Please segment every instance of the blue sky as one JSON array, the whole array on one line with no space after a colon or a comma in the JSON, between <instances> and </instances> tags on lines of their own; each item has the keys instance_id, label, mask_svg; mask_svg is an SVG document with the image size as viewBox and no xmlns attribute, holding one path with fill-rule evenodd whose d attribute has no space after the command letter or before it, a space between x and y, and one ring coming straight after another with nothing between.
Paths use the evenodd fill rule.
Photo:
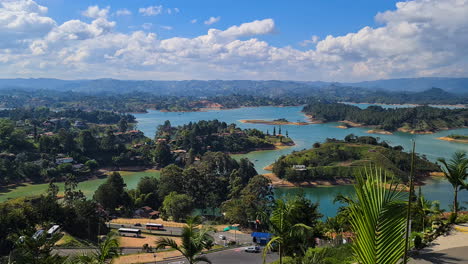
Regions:
<instances>
[{"instance_id":1,"label":"blue sky","mask_svg":"<svg viewBox=\"0 0 468 264\"><path fill-rule=\"evenodd\" d=\"M176 37L194 37L204 34L210 26L202 23L212 17L220 17L220 21L214 24L213 27L223 29L249 21L271 18L275 20L278 31L271 35L261 37L276 46L293 46L300 48L300 42L314 35L324 38L328 35L340 35L356 31L365 26L375 26L379 24L375 22L374 16L379 12L395 9L395 0L378 1L372 0L307 0L284 1L246 0L204 0L200 1L180 0L157 1L151 0L82 0L78 1L66 0L43 0L37 2L48 7L50 16L57 21L62 22L80 17L81 11L92 5L98 5L102 8L110 6L113 13L120 9L127 9L133 13L128 16L113 17L118 23L118 31L129 32L141 27L144 23L153 23L152 28L145 31L154 31L163 38ZM162 6L166 11L157 16L142 16L138 11L139 7ZM168 14L167 9L172 9L178 8L180 12ZM160 26L171 26L173 30L166 30ZM197 19L197 23L191 23L192 19Z\"/></svg>"},{"instance_id":2,"label":"blue sky","mask_svg":"<svg viewBox=\"0 0 468 264\"><path fill-rule=\"evenodd\" d=\"M394 78L432 76L468 77L468 0L415 0L403 1L347 0L271 1L171 0L0 0L0 78L29 77L51 77L67 79L90 78L147 79L272 79L342 81L355 81Z\"/></svg>"}]
</instances>

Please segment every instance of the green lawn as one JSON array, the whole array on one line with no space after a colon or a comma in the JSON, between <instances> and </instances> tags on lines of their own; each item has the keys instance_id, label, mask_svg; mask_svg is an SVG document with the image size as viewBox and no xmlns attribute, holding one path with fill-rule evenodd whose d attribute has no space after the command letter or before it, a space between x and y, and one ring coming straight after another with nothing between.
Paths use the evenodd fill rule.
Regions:
<instances>
[{"instance_id":1,"label":"green lawn","mask_svg":"<svg viewBox=\"0 0 468 264\"><path fill-rule=\"evenodd\" d=\"M12 189L6 188L0 188L0 202L10 199L28 196L32 196L39 195L43 193L47 190L48 184L26 184ZM137 172L132 172L124 171L120 172L125 181L127 188L132 189L136 187L140 179L146 176L153 176L160 177L160 171L150 170L145 171ZM103 178L99 179L85 181L78 184L78 188L89 198L93 196L95 190L107 179ZM64 183L57 183L57 184L62 192L64 188Z\"/></svg>"}]
</instances>

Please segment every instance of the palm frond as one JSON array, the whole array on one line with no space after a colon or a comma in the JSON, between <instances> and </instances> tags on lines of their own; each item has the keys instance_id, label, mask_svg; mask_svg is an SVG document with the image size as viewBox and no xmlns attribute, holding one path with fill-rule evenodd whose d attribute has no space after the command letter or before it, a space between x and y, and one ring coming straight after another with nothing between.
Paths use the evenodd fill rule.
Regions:
<instances>
[{"instance_id":1,"label":"palm frond","mask_svg":"<svg viewBox=\"0 0 468 264\"><path fill-rule=\"evenodd\" d=\"M273 249L274 242L275 243L281 243L282 239L281 237L277 236L273 237L270 240L265 246L263 250L262 256L263 260L263 264L267 263L266 262L266 254Z\"/></svg>"},{"instance_id":2,"label":"palm frond","mask_svg":"<svg viewBox=\"0 0 468 264\"><path fill-rule=\"evenodd\" d=\"M404 247L405 218L406 210L404 198L401 192L397 190L396 185L392 184L388 187L385 186L386 182L386 178L380 169L367 169L356 177L357 182L355 186L356 194L356 201L350 200L350 222L356 237L353 249L355 256L360 263L365 264L393 264L398 262L404 254Z\"/></svg>"},{"instance_id":3,"label":"palm frond","mask_svg":"<svg viewBox=\"0 0 468 264\"><path fill-rule=\"evenodd\" d=\"M155 249L164 249L165 247L169 247L176 250L179 250L179 247L176 242L173 239L161 237L156 240L156 244Z\"/></svg>"}]
</instances>

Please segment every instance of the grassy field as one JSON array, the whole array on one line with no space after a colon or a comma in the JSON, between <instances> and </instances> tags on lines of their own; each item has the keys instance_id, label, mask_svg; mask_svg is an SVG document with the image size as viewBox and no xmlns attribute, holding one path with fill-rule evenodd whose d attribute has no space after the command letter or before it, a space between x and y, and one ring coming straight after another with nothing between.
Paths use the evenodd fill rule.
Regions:
<instances>
[{"instance_id":1,"label":"grassy field","mask_svg":"<svg viewBox=\"0 0 468 264\"><path fill-rule=\"evenodd\" d=\"M10 199L15 198L29 196L39 195L43 193L47 190L48 184L25 184L12 188L0 188L0 202ZM144 171L136 172L122 171L120 172L125 181L127 188L132 189L136 187L140 179L146 176L155 176L159 178L160 172L155 170L148 170ZM80 182L77 187L88 197L92 197L95 191L101 184L105 182L106 178L102 178L100 179L96 179ZM62 192L64 188L64 183L57 183L60 189L60 192Z\"/></svg>"}]
</instances>

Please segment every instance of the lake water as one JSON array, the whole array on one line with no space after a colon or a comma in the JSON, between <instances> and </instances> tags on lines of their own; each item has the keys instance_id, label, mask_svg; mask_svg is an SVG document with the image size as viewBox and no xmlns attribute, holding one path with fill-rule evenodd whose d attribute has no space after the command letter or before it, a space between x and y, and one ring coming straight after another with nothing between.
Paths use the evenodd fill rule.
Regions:
<instances>
[{"instance_id":1,"label":"lake water","mask_svg":"<svg viewBox=\"0 0 468 264\"><path fill-rule=\"evenodd\" d=\"M272 120L280 118L285 118L290 121L307 121L306 117L301 112L302 107L256 107L254 108L243 108L228 110L219 110L203 112L170 112L150 111L145 114L135 114L138 121L138 129L142 130L147 137L154 137L157 126L163 124L165 120L170 120L173 126L185 124L202 120L211 120L216 119L229 123L233 123L242 128L255 128L262 131L273 130L273 125L257 124L249 124L238 122L244 119L257 119ZM262 168L271 164L282 155L286 155L296 150L309 149L314 142L324 142L326 138L335 138L342 139L350 133L361 136L369 135L366 128L353 128L345 129L337 128L338 123L330 123L326 124L313 124L302 126L286 125L282 126L283 134L287 131L290 137L295 141L296 145L286 149L266 151L260 151L239 155L234 155L235 158L248 157L255 165L257 170L260 174L268 172ZM454 133L461 134L468 134L468 129L457 129L426 135L413 135L406 133L397 132L392 135L372 135L386 141L391 145L402 145L406 151L410 151L412 139L416 141L416 152L423 154L433 161L440 157L448 158L457 150L468 151L468 144L455 143L440 140L436 138ZM324 215L333 216L340 205L332 203L337 194L349 195L353 193L353 186L335 186L331 187L303 188L277 188L275 192L277 196L294 195L302 191L310 200L320 202L320 210ZM452 186L443 179L429 179L422 188L423 193L427 199L440 201L443 208L448 209L448 205L452 203ZM460 195L460 204L468 200L468 191L462 191ZM359 104L360 108L369 106ZM394 107L392 104L384 107Z\"/></svg>"},{"instance_id":2,"label":"lake water","mask_svg":"<svg viewBox=\"0 0 468 264\"><path fill-rule=\"evenodd\" d=\"M211 120L216 119L230 123L234 123L242 128L254 128L264 131L272 131L274 126L261 124L246 124L238 121L244 119L257 119L272 120L280 118L285 118L290 121L307 121L306 117L301 112L302 107L258 107L254 108L243 108L228 110L219 110L203 112L163 112L150 110L144 114L134 114L138 122L137 128L144 132L146 136L153 138L157 127L169 119L173 126L181 125L202 120ZM313 124L302 126L286 125L282 126L283 134L287 131L290 137L295 141L296 145L285 149L277 150L252 152L247 154L233 156L238 159L247 156L255 165L257 170L260 174L268 172L262 168L271 164L282 155L286 155L296 150L309 149L314 142L323 142L328 138L342 139L350 133L361 136L369 135L366 128L355 128L343 129L337 128L338 123L329 123L327 124ZM439 140L435 138L455 133L460 134L468 134L468 129L457 129L426 135L414 135L398 132L392 135L372 135L386 141L391 145L402 145L406 151L410 150L412 140L416 140L416 152L423 154L433 161L440 157L448 157L457 150L468 151L468 144L455 143ZM353 193L353 186L335 186L331 187L301 188L277 188L275 192L277 196L294 195L302 191L310 200L320 202L320 211L327 216L333 216L340 205L332 203L337 194L349 195ZM422 189L427 199L440 201L443 208L448 209L448 205L452 202L452 186L444 180L438 179L430 179ZM38 185L29 185L17 188L10 192L0 191L0 201L10 198L36 194L43 192L48 188L46 184ZM81 183L79 187L90 197L94 191L104 180L100 179ZM134 188L140 178L148 174L142 173L123 176L129 188ZM464 202L468 201L468 191L461 191L460 196L460 204L468 207ZM360 103L360 107L368 107Z\"/></svg>"}]
</instances>

